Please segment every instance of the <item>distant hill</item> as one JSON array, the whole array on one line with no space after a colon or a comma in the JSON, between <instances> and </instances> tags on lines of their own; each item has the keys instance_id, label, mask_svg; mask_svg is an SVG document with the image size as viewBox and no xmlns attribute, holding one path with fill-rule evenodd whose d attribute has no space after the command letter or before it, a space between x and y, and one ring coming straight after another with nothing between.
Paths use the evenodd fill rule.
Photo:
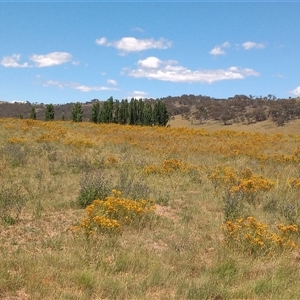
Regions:
<instances>
[{"instance_id":1,"label":"distant hill","mask_svg":"<svg viewBox=\"0 0 300 300\"><path fill-rule=\"evenodd\" d=\"M296 120L300 119L300 98L278 99L270 94L266 97L260 97L241 95L237 95L224 99L218 99L207 96L197 95L190 95L183 95L176 97L169 96L157 99L144 99L145 102L149 101L153 104L156 100L161 100L165 102L170 119L170 125L175 126L179 123L185 126L207 127L212 124L217 127L222 126L238 127L242 125L253 125L258 123L267 121L276 126L282 126L292 122L296 125ZM29 118L32 106L34 106L37 114L37 119L44 120L45 116L45 104L41 103L40 104L27 102L25 103L12 103L0 101L0 118L9 117L20 118L18 117ZM75 103L62 104L54 105L55 120L60 120L64 114L65 120L71 120L72 107ZM88 122L91 118L92 108L94 101L98 101L96 98L90 101L82 104L83 112L83 120Z\"/></svg>"}]
</instances>

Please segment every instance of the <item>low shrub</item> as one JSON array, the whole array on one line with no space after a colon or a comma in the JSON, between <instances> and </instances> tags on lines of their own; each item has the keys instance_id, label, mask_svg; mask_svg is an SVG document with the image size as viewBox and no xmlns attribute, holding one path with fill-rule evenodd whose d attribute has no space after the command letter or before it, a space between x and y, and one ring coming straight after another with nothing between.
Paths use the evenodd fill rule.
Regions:
<instances>
[{"instance_id":1,"label":"low shrub","mask_svg":"<svg viewBox=\"0 0 300 300\"><path fill-rule=\"evenodd\" d=\"M80 207L84 208L91 204L94 200L99 199L103 199L107 197L108 196L111 189L110 186L110 180L104 174L104 173L99 170L95 172L88 172L83 174L81 178L79 195L77 199L77 203Z\"/></svg>"},{"instance_id":2,"label":"low shrub","mask_svg":"<svg viewBox=\"0 0 300 300\"><path fill-rule=\"evenodd\" d=\"M135 200L123 198L120 191L113 190L111 196L107 197L103 200L99 199L95 200L85 208L85 216L79 224L70 228L75 232L82 230L88 236L98 233L120 233L123 227L130 224L140 226L143 219L146 220L146 218L155 208L152 201L142 200Z\"/></svg>"}]
</instances>

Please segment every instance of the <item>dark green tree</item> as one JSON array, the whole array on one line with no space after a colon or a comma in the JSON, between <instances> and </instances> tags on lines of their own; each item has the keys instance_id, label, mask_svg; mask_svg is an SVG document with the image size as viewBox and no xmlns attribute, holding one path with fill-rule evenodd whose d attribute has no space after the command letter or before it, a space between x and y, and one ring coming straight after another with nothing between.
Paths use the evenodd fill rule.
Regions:
<instances>
[{"instance_id":1,"label":"dark green tree","mask_svg":"<svg viewBox=\"0 0 300 300\"><path fill-rule=\"evenodd\" d=\"M169 119L168 113L166 107L165 102L158 100L156 102L154 106L153 113L153 121L154 125L159 126L166 126Z\"/></svg>"},{"instance_id":2,"label":"dark green tree","mask_svg":"<svg viewBox=\"0 0 300 300\"><path fill-rule=\"evenodd\" d=\"M54 120L54 108L53 104L48 104L47 106L46 104L45 111L45 121L50 121Z\"/></svg>"},{"instance_id":3,"label":"dark green tree","mask_svg":"<svg viewBox=\"0 0 300 300\"><path fill-rule=\"evenodd\" d=\"M138 101L137 106L137 125L143 125L144 121L143 123L144 115L144 103L143 99L140 98Z\"/></svg>"},{"instance_id":4,"label":"dark green tree","mask_svg":"<svg viewBox=\"0 0 300 300\"><path fill-rule=\"evenodd\" d=\"M132 125L136 125L137 123L137 110L138 104L137 106L138 101L139 100L137 100L133 98L132 98L129 104L129 124Z\"/></svg>"},{"instance_id":5,"label":"dark green tree","mask_svg":"<svg viewBox=\"0 0 300 300\"><path fill-rule=\"evenodd\" d=\"M72 108L72 118L73 122L82 122L83 118L83 113L82 104L79 102L78 102L74 104Z\"/></svg>"},{"instance_id":6,"label":"dark green tree","mask_svg":"<svg viewBox=\"0 0 300 300\"><path fill-rule=\"evenodd\" d=\"M100 111L100 102L98 101L96 102L94 102L92 106L92 110L91 121L95 123L99 123Z\"/></svg>"},{"instance_id":7,"label":"dark green tree","mask_svg":"<svg viewBox=\"0 0 300 300\"><path fill-rule=\"evenodd\" d=\"M110 97L108 100L103 103L103 106L100 112L99 122L104 123L111 123L113 120L113 97Z\"/></svg>"},{"instance_id":8,"label":"dark green tree","mask_svg":"<svg viewBox=\"0 0 300 300\"><path fill-rule=\"evenodd\" d=\"M146 104L144 106L143 121L143 125L150 126L153 124L153 111L152 107L151 102L146 102Z\"/></svg>"},{"instance_id":9,"label":"dark green tree","mask_svg":"<svg viewBox=\"0 0 300 300\"><path fill-rule=\"evenodd\" d=\"M113 122L116 123L120 123L120 101L116 100L115 103L114 107Z\"/></svg>"},{"instance_id":10,"label":"dark green tree","mask_svg":"<svg viewBox=\"0 0 300 300\"><path fill-rule=\"evenodd\" d=\"M119 124L127 124L129 120L129 104L127 99L123 99L120 104L120 109Z\"/></svg>"},{"instance_id":11,"label":"dark green tree","mask_svg":"<svg viewBox=\"0 0 300 300\"><path fill-rule=\"evenodd\" d=\"M31 109L30 115L30 119L36 120L36 111L34 106L32 106Z\"/></svg>"}]
</instances>

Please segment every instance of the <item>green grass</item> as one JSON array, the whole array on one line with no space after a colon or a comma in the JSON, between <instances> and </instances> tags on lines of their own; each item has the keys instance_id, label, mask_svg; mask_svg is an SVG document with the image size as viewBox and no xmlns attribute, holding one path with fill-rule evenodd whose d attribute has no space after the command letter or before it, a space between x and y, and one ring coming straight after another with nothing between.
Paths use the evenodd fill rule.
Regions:
<instances>
[{"instance_id":1,"label":"green grass","mask_svg":"<svg viewBox=\"0 0 300 300\"><path fill-rule=\"evenodd\" d=\"M255 174L259 174L275 182L274 188L260 195L259 205L255 207L245 203L245 214L254 216L271 227L280 222L288 224L283 212L297 213L296 206L299 192L286 184L288 178L300 178L299 163L282 163L272 160L261 162L254 156L259 153L291 154L298 147L299 136L283 136L280 140L270 134L238 136L223 134L200 135L183 129L109 125L96 125L88 123L54 122L2 119L0 123L0 201L2 191L8 191L12 195L10 204L0 203L1 217L18 209L18 196L24 201L17 218L13 223L1 219L0 229L0 299L297 299L300 293L299 249L276 254L272 257L252 256L244 252L234 251L224 245L221 227L224 221L224 201L221 193L217 194L208 175L218 165L230 166L238 171L248 166ZM69 228L79 223L84 215L84 209L78 203L82 188L89 185L104 190L120 189L126 198L153 200L156 204L155 213L139 226L128 226L119 234L87 236L80 234L76 237ZM145 169L149 165L162 166L163 160L176 159L198 168L190 172L180 169L170 173L156 173L146 174ZM231 156L226 151L238 143L258 146L253 156L244 152ZM24 138L23 142L8 141L13 137ZM41 141L37 138L48 134L48 140ZM257 140L262 144L260 149ZM296 214L296 221L300 223Z\"/></svg>"}]
</instances>

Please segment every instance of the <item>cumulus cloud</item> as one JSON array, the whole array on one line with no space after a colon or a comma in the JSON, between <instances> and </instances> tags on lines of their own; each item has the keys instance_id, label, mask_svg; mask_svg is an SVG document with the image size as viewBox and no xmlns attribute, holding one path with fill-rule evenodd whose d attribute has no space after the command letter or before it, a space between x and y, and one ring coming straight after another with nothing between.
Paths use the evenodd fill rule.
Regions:
<instances>
[{"instance_id":1,"label":"cumulus cloud","mask_svg":"<svg viewBox=\"0 0 300 300\"><path fill-rule=\"evenodd\" d=\"M213 48L209 53L210 54L215 56L219 55L223 55L227 53L224 50L224 48L228 48L230 47L230 43L226 41L227 42L225 42L220 46L218 45Z\"/></svg>"},{"instance_id":2,"label":"cumulus cloud","mask_svg":"<svg viewBox=\"0 0 300 300\"><path fill-rule=\"evenodd\" d=\"M142 66L140 67L149 68L155 68L153 69L159 68L160 64L161 64L161 60L155 57L149 57L143 60L139 60L138 62L138 65Z\"/></svg>"},{"instance_id":3,"label":"cumulus cloud","mask_svg":"<svg viewBox=\"0 0 300 300\"><path fill-rule=\"evenodd\" d=\"M29 59L33 62L34 62L34 66L39 67L47 67L59 65L66 63L72 60L72 56L70 53L64 52L53 52L43 55L34 54L29 57ZM10 56L3 57L0 63L2 66L6 67L19 68L32 67L33 65L31 65L27 62L21 64L19 63L21 56L20 54L14 54ZM75 61L71 63L75 64L73 65L77 65L80 63L76 61Z\"/></svg>"},{"instance_id":4,"label":"cumulus cloud","mask_svg":"<svg viewBox=\"0 0 300 300\"><path fill-rule=\"evenodd\" d=\"M212 55L222 55L226 53L220 46L217 46L213 48L209 53Z\"/></svg>"},{"instance_id":5,"label":"cumulus cloud","mask_svg":"<svg viewBox=\"0 0 300 300\"><path fill-rule=\"evenodd\" d=\"M121 39L116 41L110 42L104 37L95 40L96 44L100 46L104 46L113 47L117 49L123 54L125 54L131 52L138 52L151 49L166 49L170 47L171 47L172 43L162 38L155 40L153 38L149 39L137 39L133 37L125 37Z\"/></svg>"},{"instance_id":6,"label":"cumulus cloud","mask_svg":"<svg viewBox=\"0 0 300 300\"><path fill-rule=\"evenodd\" d=\"M112 79L109 79L107 82L107 84L111 85L115 85L113 86L117 85L117 81Z\"/></svg>"},{"instance_id":7,"label":"cumulus cloud","mask_svg":"<svg viewBox=\"0 0 300 300\"><path fill-rule=\"evenodd\" d=\"M69 88L77 90L83 92L97 91L112 90L116 90L116 88L114 88L103 86L91 86L83 85L78 83L68 82L63 82L50 80L44 83L45 88L46 87L51 86L56 86L60 88L61 89L65 88Z\"/></svg>"},{"instance_id":8,"label":"cumulus cloud","mask_svg":"<svg viewBox=\"0 0 300 300\"><path fill-rule=\"evenodd\" d=\"M105 45L109 44L108 43L106 38L104 37L103 37L99 39L96 39L96 44L101 45L99 46Z\"/></svg>"},{"instance_id":9,"label":"cumulus cloud","mask_svg":"<svg viewBox=\"0 0 300 300\"><path fill-rule=\"evenodd\" d=\"M139 99L143 98L142 99L146 98L146 97L148 93L141 91L135 91L131 92L129 96L126 98L130 100L132 98Z\"/></svg>"},{"instance_id":10,"label":"cumulus cloud","mask_svg":"<svg viewBox=\"0 0 300 300\"><path fill-rule=\"evenodd\" d=\"M30 57L30 61L31 59L35 64L38 67L47 67L59 65L69 62L72 58L72 56L70 53L64 52L53 52L43 55L39 55L35 54Z\"/></svg>"},{"instance_id":11,"label":"cumulus cloud","mask_svg":"<svg viewBox=\"0 0 300 300\"><path fill-rule=\"evenodd\" d=\"M294 89L295 90L290 91L290 93L296 96L300 96L300 86L299 86Z\"/></svg>"},{"instance_id":12,"label":"cumulus cloud","mask_svg":"<svg viewBox=\"0 0 300 300\"><path fill-rule=\"evenodd\" d=\"M244 43L243 42L242 46L245 50L249 50L254 48L258 49L262 49L266 47L265 46L263 43L257 43L249 41Z\"/></svg>"},{"instance_id":13,"label":"cumulus cloud","mask_svg":"<svg viewBox=\"0 0 300 300\"><path fill-rule=\"evenodd\" d=\"M163 81L178 82L184 82L193 83L197 82L202 83L212 83L217 81L226 80L243 79L248 76L259 76L260 74L254 70L249 68L241 68L233 66L227 69L205 70L190 70L184 67L179 65L177 61L162 61L157 59L159 63L156 68L148 67L149 63L149 57L144 60L138 60L138 68L134 70L126 69L122 70L130 76L138 78L143 78L154 79ZM150 61L154 61L153 56Z\"/></svg>"},{"instance_id":14,"label":"cumulus cloud","mask_svg":"<svg viewBox=\"0 0 300 300\"><path fill-rule=\"evenodd\" d=\"M10 56L7 56L3 57L0 64L5 67L18 68L23 68L30 67L28 63L26 62L22 64L19 63L21 56L20 54L14 54Z\"/></svg>"}]
</instances>

